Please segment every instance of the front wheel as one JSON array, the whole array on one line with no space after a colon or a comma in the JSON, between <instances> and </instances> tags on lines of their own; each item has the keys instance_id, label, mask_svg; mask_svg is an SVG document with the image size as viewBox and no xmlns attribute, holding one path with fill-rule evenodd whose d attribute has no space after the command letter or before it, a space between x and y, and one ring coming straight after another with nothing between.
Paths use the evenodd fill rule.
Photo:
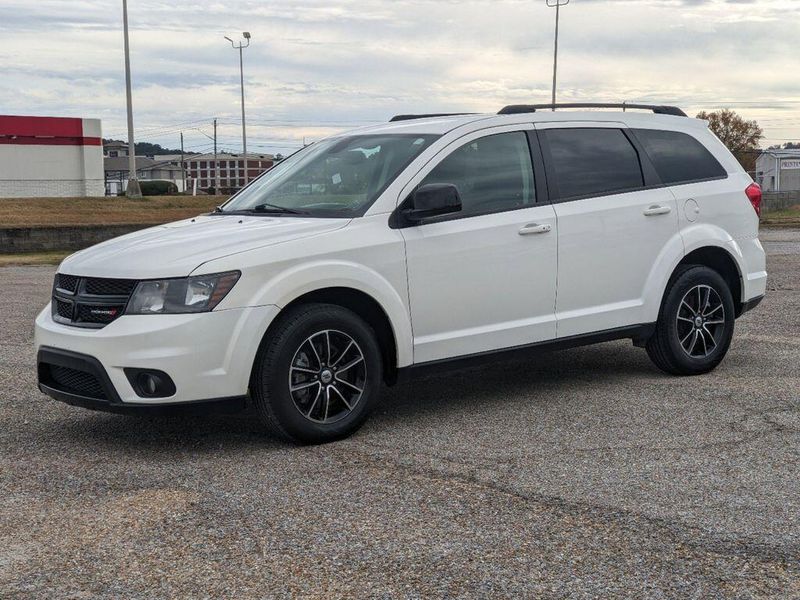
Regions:
<instances>
[{"instance_id":1,"label":"front wheel","mask_svg":"<svg viewBox=\"0 0 800 600\"><path fill-rule=\"evenodd\" d=\"M728 284L716 271L704 266L686 266L672 278L664 297L655 333L645 346L651 359L661 370L674 375L696 375L709 372L718 366L728 351L734 330L735 316L733 299Z\"/></svg>"},{"instance_id":2,"label":"front wheel","mask_svg":"<svg viewBox=\"0 0 800 600\"><path fill-rule=\"evenodd\" d=\"M376 337L370 326L354 313L340 306L324 304L308 304L289 310L269 331L257 356L250 382L251 395L260 418L270 431L289 441L304 443L321 443L349 436L363 424L377 400L381 385L382 361Z\"/></svg>"}]
</instances>

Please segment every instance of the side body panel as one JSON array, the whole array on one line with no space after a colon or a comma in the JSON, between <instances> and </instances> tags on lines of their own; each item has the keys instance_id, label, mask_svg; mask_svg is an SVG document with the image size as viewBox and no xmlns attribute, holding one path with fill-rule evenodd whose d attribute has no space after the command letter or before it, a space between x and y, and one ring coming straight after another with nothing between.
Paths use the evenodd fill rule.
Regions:
<instances>
[{"instance_id":1,"label":"side body panel","mask_svg":"<svg viewBox=\"0 0 800 600\"><path fill-rule=\"evenodd\" d=\"M553 207L545 202L523 208L418 225L400 229L405 240L409 287L409 297L414 335L414 358L416 363L425 362L528 344L554 338L556 333L554 310L557 261L557 228ZM454 140L410 180L398 198L401 203L438 163L464 144L488 135L532 130L531 124L472 132ZM544 228L543 233L527 234L535 226Z\"/></svg>"},{"instance_id":2,"label":"side body panel","mask_svg":"<svg viewBox=\"0 0 800 600\"><path fill-rule=\"evenodd\" d=\"M654 266L665 252L674 256L682 251L677 233L677 207L674 197L667 187L654 188L555 202L554 206L558 223L558 285L556 311L559 338L652 322L657 317L657 308L646 305L649 278ZM626 129L622 123L606 122L589 123L564 121L537 125L537 130L573 128L601 128ZM553 188L554 172L548 166L548 183ZM547 146L543 141L546 162L548 161Z\"/></svg>"},{"instance_id":3,"label":"side body panel","mask_svg":"<svg viewBox=\"0 0 800 600\"><path fill-rule=\"evenodd\" d=\"M559 264L557 313L559 338L654 321L658 313L645 305L649 275L670 241L676 241L677 219L674 199L668 189L663 188L555 204L559 227ZM670 213L649 217L643 213L655 205L672 208Z\"/></svg>"},{"instance_id":4,"label":"side body panel","mask_svg":"<svg viewBox=\"0 0 800 600\"><path fill-rule=\"evenodd\" d=\"M424 362L526 344L555 338L554 306L556 277L556 225L552 207L546 205L537 207L405 229L408 266L410 303L413 321L415 362ZM527 236L519 235L520 229L531 223L551 226L550 233Z\"/></svg>"}]
</instances>

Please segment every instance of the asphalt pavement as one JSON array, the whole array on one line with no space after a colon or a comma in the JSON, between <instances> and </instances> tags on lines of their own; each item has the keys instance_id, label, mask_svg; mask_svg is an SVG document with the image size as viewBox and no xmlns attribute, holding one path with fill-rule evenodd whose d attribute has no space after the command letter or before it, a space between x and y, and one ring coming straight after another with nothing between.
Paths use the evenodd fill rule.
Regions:
<instances>
[{"instance_id":1,"label":"asphalt pavement","mask_svg":"<svg viewBox=\"0 0 800 600\"><path fill-rule=\"evenodd\" d=\"M643 351L626 342L614 342L439 376L392 388L367 425L351 439L319 447L292 447L262 434L253 414L189 418L150 418L109 415L66 406L42 395L36 390L32 330L34 316L48 300L54 267L0 267L0 598L286 598L290 597L483 598L799 598L800 587L800 231L762 231L770 275L768 296L759 308L739 320L730 353L715 373L695 378L670 378L654 368Z\"/></svg>"}]
</instances>

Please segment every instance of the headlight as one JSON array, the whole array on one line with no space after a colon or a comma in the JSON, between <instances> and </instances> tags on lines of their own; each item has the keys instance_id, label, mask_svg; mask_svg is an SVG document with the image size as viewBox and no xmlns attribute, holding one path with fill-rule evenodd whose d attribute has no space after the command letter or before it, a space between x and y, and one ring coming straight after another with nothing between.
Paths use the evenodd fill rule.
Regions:
<instances>
[{"instance_id":1,"label":"headlight","mask_svg":"<svg viewBox=\"0 0 800 600\"><path fill-rule=\"evenodd\" d=\"M240 277L240 272L223 273L185 278L141 281L135 289L127 307L126 314L165 314L206 312L214 309L225 297Z\"/></svg>"}]
</instances>

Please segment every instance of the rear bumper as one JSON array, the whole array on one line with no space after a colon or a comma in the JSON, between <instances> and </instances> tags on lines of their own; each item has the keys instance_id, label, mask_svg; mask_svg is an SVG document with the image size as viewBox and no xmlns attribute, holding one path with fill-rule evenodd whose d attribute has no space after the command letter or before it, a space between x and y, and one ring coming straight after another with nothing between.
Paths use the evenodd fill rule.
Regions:
<instances>
[{"instance_id":1,"label":"rear bumper","mask_svg":"<svg viewBox=\"0 0 800 600\"><path fill-rule=\"evenodd\" d=\"M758 238L750 238L731 242L731 249L734 255L740 259L740 269L742 277L742 302L746 304L763 297L766 292L768 274L766 270L766 254Z\"/></svg>"},{"instance_id":2,"label":"rear bumper","mask_svg":"<svg viewBox=\"0 0 800 600\"><path fill-rule=\"evenodd\" d=\"M37 356L37 367L40 390L52 398L68 404L99 411L123 414L146 414L150 415L191 414L214 412L238 412L246 406L246 396L209 399L188 402L155 404L123 403L112 382L101 363L92 356L54 348L40 347ZM89 385L71 387L54 375L54 367L83 374L84 383L88 381Z\"/></svg>"},{"instance_id":3,"label":"rear bumper","mask_svg":"<svg viewBox=\"0 0 800 600\"><path fill-rule=\"evenodd\" d=\"M761 295L745 302L741 306L741 310L738 316L740 316L751 310L755 309L763 300L765 297L765 295Z\"/></svg>"}]
</instances>

